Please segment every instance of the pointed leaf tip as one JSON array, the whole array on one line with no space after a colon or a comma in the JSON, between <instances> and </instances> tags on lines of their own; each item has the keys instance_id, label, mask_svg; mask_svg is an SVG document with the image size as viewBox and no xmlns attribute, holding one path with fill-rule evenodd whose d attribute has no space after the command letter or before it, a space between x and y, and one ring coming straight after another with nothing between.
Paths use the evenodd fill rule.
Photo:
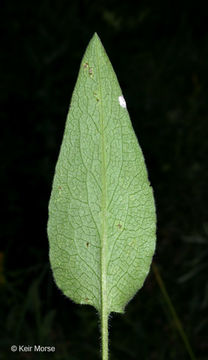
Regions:
<instances>
[{"instance_id":1,"label":"pointed leaf tip","mask_svg":"<svg viewBox=\"0 0 208 360\"><path fill-rule=\"evenodd\" d=\"M96 31L93 36L94 37L100 39Z\"/></svg>"},{"instance_id":2,"label":"pointed leaf tip","mask_svg":"<svg viewBox=\"0 0 208 360\"><path fill-rule=\"evenodd\" d=\"M91 39L90 44L91 42L94 43L98 43L102 44L101 40L100 39L100 38L96 32L95 32Z\"/></svg>"}]
</instances>

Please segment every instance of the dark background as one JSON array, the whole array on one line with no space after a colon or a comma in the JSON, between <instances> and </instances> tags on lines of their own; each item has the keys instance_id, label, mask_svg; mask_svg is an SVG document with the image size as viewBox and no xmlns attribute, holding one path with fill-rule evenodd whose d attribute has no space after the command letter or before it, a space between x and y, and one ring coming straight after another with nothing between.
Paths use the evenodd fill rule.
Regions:
<instances>
[{"instance_id":1,"label":"dark background","mask_svg":"<svg viewBox=\"0 0 208 360\"><path fill-rule=\"evenodd\" d=\"M93 308L73 304L70 300L64 297L54 284L48 261L48 243L46 231L47 209L54 169L62 138L67 111L82 56L89 41L95 31L99 34L116 72L127 102L133 125L144 153L156 201L158 220L158 238L156 254L154 258L175 308L181 320L194 352L199 360L206 360L208 356L208 216L207 208L208 196L208 163L208 16L202 2L188 1L178 2L158 1L141 1L136 4L130 1L76 1L61 1L2 1L0 6L1 42L1 95L1 193L0 310L1 327L0 340L0 359L56 359L61 360L98 359L100 352L100 337L96 313ZM110 347L111 359L186 360L189 356L179 336L174 322L152 271L143 288L129 304L124 315L113 314L110 323ZM11 353L11 344L38 344L56 346L55 354Z\"/></svg>"}]
</instances>

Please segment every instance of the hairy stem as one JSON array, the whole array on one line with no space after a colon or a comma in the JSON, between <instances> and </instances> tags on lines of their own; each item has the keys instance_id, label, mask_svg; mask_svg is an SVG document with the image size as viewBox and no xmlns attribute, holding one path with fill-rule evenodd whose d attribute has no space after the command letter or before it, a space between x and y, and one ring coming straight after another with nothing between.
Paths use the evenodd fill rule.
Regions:
<instances>
[{"instance_id":1,"label":"hairy stem","mask_svg":"<svg viewBox=\"0 0 208 360\"><path fill-rule=\"evenodd\" d=\"M101 326L102 344L102 360L108 360L108 314L102 310L101 319Z\"/></svg>"}]
</instances>

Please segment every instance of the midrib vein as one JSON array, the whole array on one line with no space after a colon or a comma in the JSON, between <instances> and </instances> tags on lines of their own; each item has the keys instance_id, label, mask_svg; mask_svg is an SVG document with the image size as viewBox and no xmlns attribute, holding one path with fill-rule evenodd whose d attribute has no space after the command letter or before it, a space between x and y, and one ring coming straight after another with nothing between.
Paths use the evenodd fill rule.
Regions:
<instances>
[{"instance_id":1,"label":"midrib vein","mask_svg":"<svg viewBox=\"0 0 208 360\"><path fill-rule=\"evenodd\" d=\"M101 168L102 180L102 219L101 242L101 316L104 317L108 316L107 301L107 287L106 270L107 268L106 264L107 254L107 244L106 221L106 195L107 191L106 176L106 168L105 145L105 136L104 127L103 104L103 100L101 82L100 68L99 55L97 52L97 43L96 45L96 53L98 68L98 77L100 97L99 109L101 126L101 164L102 170Z\"/></svg>"}]
</instances>

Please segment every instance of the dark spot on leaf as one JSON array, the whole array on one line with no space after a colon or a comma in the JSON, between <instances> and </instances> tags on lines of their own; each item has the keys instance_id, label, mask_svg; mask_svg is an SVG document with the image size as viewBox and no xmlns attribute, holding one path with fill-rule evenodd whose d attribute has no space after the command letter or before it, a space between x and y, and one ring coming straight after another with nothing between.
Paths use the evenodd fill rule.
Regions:
<instances>
[{"instance_id":1,"label":"dark spot on leaf","mask_svg":"<svg viewBox=\"0 0 208 360\"><path fill-rule=\"evenodd\" d=\"M61 191L62 187L61 186L58 187Z\"/></svg>"},{"instance_id":2,"label":"dark spot on leaf","mask_svg":"<svg viewBox=\"0 0 208 360\"><path fill-rule=\"evenodd\" d=\"M89 75L93 76L92 75L93 73L93 69L91 68L89 68Z\"/></svg>"},{"instance_id":3,"label":"dark spot on leaf","mask_svg":"<svg viewBox=\"0 0 208 360\"><path fill-rule=\"evenodd\" d=\"M87 242L86 244L87 248L89 246L89 242Z\"/></svg>"},{"instance_id":4,"label":"dark spot on leaf","mask_svg":"<svg viewBox=\"0 0 208 360\"><path fill-rule=\"evenodd\" d=\"M83 66L85 69L88 68L88 66L89 66L87 62L86 63L85 62Z\"/></svg>"},{"instance_id":5,"label":"dark spot on leaf","mask_svg":"<svg viewBox=\"0 0 208 360\"><path fill-rule=\"evenodd\" d=\"M95 97L97 102L100 100L97 94L98 93L93 92L95 93L93 93Z\"/></svg>"},{"instance_id":6,"label":"dark spot on leaf","mask_svg":"<svg viewBox=\"0 0 208 360\"><path fill-rule=\"evenodd\" d=\"M120 223L117 225L120 230L122 227L122 225Z\"/></svg>"},{"instance_id":7,"label":"dark spot on leaf","mask_svg":"<svg viewBox=\"0 0 208 360\"><path fill-rule=\"evenodd\" d=\"M85 301L88 302L90 300L87 298L85 298Z\"/></svg>"}]
</instances>

